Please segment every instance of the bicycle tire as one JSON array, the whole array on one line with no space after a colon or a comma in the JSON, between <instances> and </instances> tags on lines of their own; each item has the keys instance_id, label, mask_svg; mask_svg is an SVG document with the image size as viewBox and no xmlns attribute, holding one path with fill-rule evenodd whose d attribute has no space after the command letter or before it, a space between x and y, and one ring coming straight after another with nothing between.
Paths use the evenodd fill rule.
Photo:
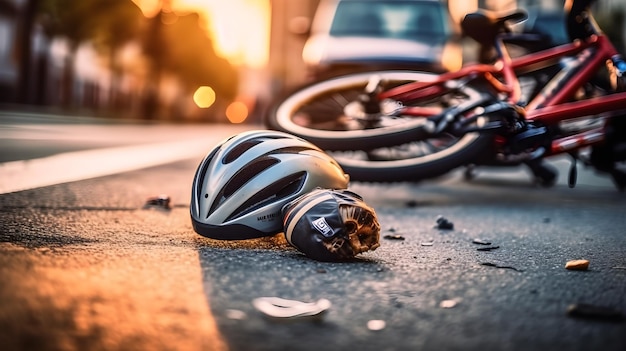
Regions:
<instances>
[{"instance_id":1,"label":"bicycle tire","mask_svg":"<svg viewBox=\"0 0 626 351\"><path fill-rule=\"evenodd\" d=\"M485 151L492 141L492 136L475 133L468 133L458 139L450 135L446 136L446 146L438 151L427 154L400 156L393 156L383 160L372 158L371 154L386 150L396 152L419 143L441 143L441 136L435 138L425 131L424 126L425 119L413 118L394 118L400 122L379 128L351 130L338 128L342 123L344 103L352 101L356 95L362 92L372 76L376 75L389 84L394 85L414 81L425 81L435 79L435 73L408 71L376 71L351 74L314 83L298 89L271 107L266 118L266 124L269 128L283 131L303 138L330 152L354 181L386 182L401 181L417 181L436 177L444 174L455 168L468 163ZM313 123L315 127L309 127L302 122L298 122L298 118L307 120L309 124ZM463 89L471 89L478 95L477 89L468 86ZM443 103L441 98L432 103Z\"/></svg>"},{"instance_id":2,"label":"bicycle tire","mask_svg":"<svg viewBox=\"0 0 626 351\"><path fill-rule=\"evenodd\" d=\"M409 71L376 71L344 75L317 82L296 90L272 105L265 121L268 127L302 137L324 149L341 150L353 150L356 144L362 147L380 147L399 142L408 142L416 139L414 133L423 134L421 127L422 121L414 119L412 124L365 130L341 130L309 128L295 122L296 114L304 109L309 109L308 114L322 122L335 122L340 119L343 112L343 102L337 101L333 104L332 97L328 100L329 94L339 93L346 103L353 100L357 94L361 93L371 77L375 75L392 82L402 82L419 81L436 78L436 74L432 73Z\"/></svg>"}]
</instances>

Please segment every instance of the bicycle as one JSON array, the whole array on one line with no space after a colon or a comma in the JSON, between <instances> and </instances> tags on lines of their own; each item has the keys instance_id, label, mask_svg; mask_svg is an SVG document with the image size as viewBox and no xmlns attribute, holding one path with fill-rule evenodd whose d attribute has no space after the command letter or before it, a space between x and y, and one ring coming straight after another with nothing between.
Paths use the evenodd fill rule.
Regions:
<instances>
[{"instance_id":1,"label":"bicycle","mask_svg":"<svg viewBox=\"0 0 626 351\"><path fill-rule=\"evenodd\" d=\"M519 35L511 32L510 25L526 20L526 12L519 10L505 16L479 11L466 15L462 22L463 32L481 45L483 53L495 50L497 60L493 63L476 63L465 66L458 71L440 74L412 71L379 71L350 74L313 83L295 91L275 104L266 116L266 124L269 128L285 131L308 140L331 153L353 180L378 182L417 181L441 176L458 167L478 165L528 165L539 183L549 187L556 182L557 172L543 162L545 157L567 153L572 155L569 183L572 188L576 181L576 161L582 158L580 151L588 147L592 149L585 162L611 175L619 190L626 190L626 173L617 166L626 156L626 63L595 22L590 7L594 0L567 0L565 6L568 29L572 42L511 58L505 42L519 39Z\"/></svg>"}]
</instances>

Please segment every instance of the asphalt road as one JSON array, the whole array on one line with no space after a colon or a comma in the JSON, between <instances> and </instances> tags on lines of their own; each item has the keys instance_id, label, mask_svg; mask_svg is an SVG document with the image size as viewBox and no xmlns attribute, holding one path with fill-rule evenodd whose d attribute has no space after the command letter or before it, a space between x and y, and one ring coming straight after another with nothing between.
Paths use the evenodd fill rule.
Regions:
<instances>
[{"instance_id":1,"label":"asphalt road","mask_svg":"<svg viewBox=\"0 0 626 351\"><path fill-rule=\"evenodd\" d=\"M380 248L348 263L327 263L310 260L288 245L280 234L269 238L229 242L208 239L193 233L188 213L191 179L202 156L218 141L242 128L216 126L179 126L153 134L144 132L142 142L121 142L86 149L77 144L59 154L50 151L47 159L15 160L0 164L0 185L9 190L7 174L25 190L4 192L0 198L0 344L3 350L470 350L622 350L626 349L626 321L613 317L626 314L626 196L613 188L610 181L582 168L578 187L569 190L562 178L554 188L535 187L523 170L480 170L477 179L467 183L458 171L438 180L420 183L373 184L353 183L349 186L375 208L382 227ZM77 175L74 181L26 182L30 172L44 166L52 168L39 178L62 172L53 165L67 165L65 157L86 163L96 149L114 160L133 157L150 159L163 145L192 147L186 154L177 152L162 160L108 172ZM319 318L272 319L265 316L251 304L257 297L279 297L306 302L328 299L333 305ZM575 303L607 308L600 316L571 316L567 309ZM147 199L164 193L171 198L171 210L145 205ZM565 270L566 261L585 258L591 262L588 271ZM454 230L439 230L434 227L438 215L453 221ZM479 251L487 247L471 242L475 237L491 243L492 251ZM179 136L157 143L151 142L158 134ZM118 136L125 128L100 126ZM382 329L367 327L372 320L385 322ZM14 145L5 134L0 134L3 143ZM558 159L555 164L563 169L565 162ZM53 137L40 138L55 145Z\"/></svg>"}]
</instances>

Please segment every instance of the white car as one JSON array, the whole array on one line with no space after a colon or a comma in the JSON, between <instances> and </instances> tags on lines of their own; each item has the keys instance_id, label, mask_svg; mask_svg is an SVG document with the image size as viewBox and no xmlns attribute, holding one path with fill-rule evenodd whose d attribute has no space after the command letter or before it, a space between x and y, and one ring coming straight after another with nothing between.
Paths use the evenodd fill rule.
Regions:
<instances>
[{"instance_id":1,"label":"white car","mask_svg":"<svg viewBox=\"0 0 626 351\"><path fill-rule=\"evenodd\" d=\"M451 71L460 68L462 61L462 50L459 43L459 36L453 28L448 9L445 2L434 0L321 0L312 24L310 35L303 50L303 59L309 68L310 78L317 79L353 72L375 69L410 69L437 72Z\"/></svg>"}]
</instances>

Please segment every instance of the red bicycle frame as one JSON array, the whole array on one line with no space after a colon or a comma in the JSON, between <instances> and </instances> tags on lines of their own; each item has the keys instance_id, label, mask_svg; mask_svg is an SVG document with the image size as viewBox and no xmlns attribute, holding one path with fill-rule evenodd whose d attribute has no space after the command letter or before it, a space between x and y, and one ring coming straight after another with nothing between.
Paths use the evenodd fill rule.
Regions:
<instances>
[{"instance_id":1,"label":"red bicycle frame","mask_svg":"<svg viewBox=\"0 0 626 351\"><path fill-rule=\"evenodd\" d=\"M457 71L443 74L433 81L409 83L379 93L379 99L391 99L401 101L428 99L450 90L445 84L450 81L462 80L469 77L483 76L494 90L507 96L507 101L512 104L518 104L522 94L517 74L531 71L557 63L563 57L573 57L576 61L576 73L563 78L556 77L548 84L524 107L526 120L537 121L547 125L552 125L565 120L626 109L626 91L572 102L571 99L584 84L592 79L600 67L618 53L606 36L597 34L585 41L578 41L515 58L510 58L501 38L496 42L501 58L495 65L479 64L469 65ZM564 152L602 141L604 136L603 128L599 128L565 138L554 140L548 153L552 154ZM441 112L434 109L411 106L403 109L402 114L418 117L431 116ZM567 69L562 69L562 73L567 74Z\"/></svg>"}]
</instances>

